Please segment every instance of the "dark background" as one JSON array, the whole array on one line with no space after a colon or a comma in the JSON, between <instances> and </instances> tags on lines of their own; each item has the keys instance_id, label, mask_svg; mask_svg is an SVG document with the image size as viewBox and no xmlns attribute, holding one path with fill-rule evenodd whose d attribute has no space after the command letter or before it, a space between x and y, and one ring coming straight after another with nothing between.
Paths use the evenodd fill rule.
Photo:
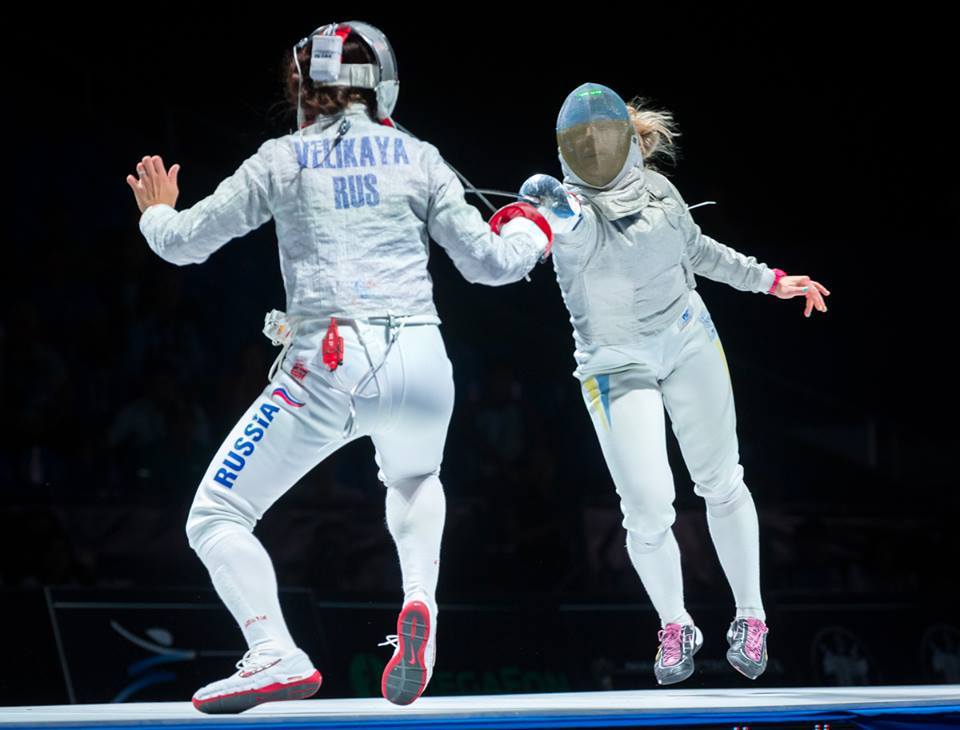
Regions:
<instances>
[{"instance_id":1,"label":"dark background","mask_svg":"<svg viewBox=\"0 0 960 730\"><path fill-rule=\"evenodd\" d=\"M812 275L832 290L828 314L802 317L802 303L746 294L700 278L698 284L724 340L736 394L742 461L760 513L764 588L769 608L809 605L853 617L878 605L911 606L878 633L911 632L913 615L957 625L958 512L955 272L958 239L953 59L944 19L913 6L902 15L839 13L835 8L765 11L635 6L593 20L586 11L474 7L428 14L363 12L394 44L403 85L394 116L480 185L514 190L535 171L559 174L552 123L567 92L591 80L673 111L682 134L680 162L664 169L689 202L718 201L695 214L705 233L772 266ZM180 208L207 195L267 138L288 133L294 124L281 99L279 70L282 53L315 26L361 13L289 6L231 6L198 18L189 6L144 6L114 14L80 11L23 23L7 42L8 184L0 323L0 531L3 547L0 587L46 633L49 617L23 596L50 586L99 591L208 587L206 572L187 546L182 526L197 483L224 434L261 389L275 352L260 333L263 312L285 305L272 223L217 252L205 265L176 268L150 253L137 228L139 213L124 179L144 153L182 164ZM439 600L519 605L606 601L646 605L646 597L626 559L617 500L574 378L570 325L550 266L535 269L532 282L494 289L467 284L437 246L429 266L458 390L443 471L449 506ZM399 570L383 521L383 498L369 441L349 446L319 466L266 516L257 531L273 555L281 585L308 587L317 598L399 601ZM730 596L707 535L703 511L671 437L687 594L692 604L729 608ZM25 695L6 686L6 704L64 700L55 690ZM653 614L641 623L644 656L655 648Z\"/></svg>"}]
</instances>

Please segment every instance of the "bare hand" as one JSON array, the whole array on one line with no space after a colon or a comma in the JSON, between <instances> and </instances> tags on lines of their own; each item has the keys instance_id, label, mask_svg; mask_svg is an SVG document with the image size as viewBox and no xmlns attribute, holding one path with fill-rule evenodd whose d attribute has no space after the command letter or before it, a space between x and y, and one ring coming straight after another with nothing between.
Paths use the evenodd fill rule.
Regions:
<instances>
[{"instance_id":1,"label":"bare hand","mask_svg":"<svg viewBox=\"0 0 960 730\"><path fill-rule=\"evenodd\" d=\"M177 182L177 176L180 168L179 164L174 164L167 173L160 156L146 156L137 165L138 178L128 174L126 181L133 191L141 214L147 207L157 204L175 205L179 192Z\"/></svg>"},{"instance_id":2,"label":"bare hand","mask_svg":"<svg viewBox=\"0 0 960 730\"><path fill-rule=\"evenodd\" d=\"M818 282L811 280L809 276L800 275L796 276L784 276L779 280L773 294L779 298L786 299L804 295L806 302L804 316L809 317L813 308L823 312L828 311L823 297L831 295L829 291Z\"/></svg>"}]
</instances>

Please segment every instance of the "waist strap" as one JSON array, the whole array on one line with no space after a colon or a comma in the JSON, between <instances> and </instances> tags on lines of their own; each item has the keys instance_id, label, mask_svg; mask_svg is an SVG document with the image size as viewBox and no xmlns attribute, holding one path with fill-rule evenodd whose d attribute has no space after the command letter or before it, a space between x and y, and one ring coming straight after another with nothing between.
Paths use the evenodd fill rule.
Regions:
<instances>
[{"instance_id":1,"label":"waist strap","mask_svg":"<svg viewBox=\"0 0 960 730\"><path fill-rule=\"evenodd\" d=\"M339 322L360 322L375 325L392 327L431 324L440 324L440 320L438 316L430 314L406 315L389 315L353 318L337 318Z\"/></svg>"}]
</instances>

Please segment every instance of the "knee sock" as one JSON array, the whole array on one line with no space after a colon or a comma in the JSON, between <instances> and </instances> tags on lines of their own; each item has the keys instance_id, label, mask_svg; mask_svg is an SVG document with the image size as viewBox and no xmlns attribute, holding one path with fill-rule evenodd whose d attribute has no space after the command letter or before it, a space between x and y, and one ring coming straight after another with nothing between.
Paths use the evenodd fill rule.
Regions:
<instances>
[{"instance_id":1,"label":"knee sock","mask_svg":"<svg viewBox=\"0 0 960 730\"><path fill-rule=\"evenodd\" d=\"M216 591L239 625L249 647L276 653L283 653L297 648L283 619L279 603L277 583L271 560L259 540L244 527L231 523L215 528L219 533L206 540L197 553L209 571Z\"/></svg>"},{"instance_id":2,"label":"knee sock","mask_svg":"<svg viewBox=\"0 0 960 730\"><path fill-rule=\"evenodd\" d=\"M646 540L628 531L627 548L630 559L660 619L661 626L671 623L693 624L693 620L687 612L684 605L683 584L679 548L672 530L668 529L665 533L654 540Z\"/></svg>"},{"instance_id":3,"label":"knee sock","mask_svg":"<svg viewBox=\"0 0 960 730\"><path fill-rule=\"evenodd\" d=\"M424 600L436 616L437 608L435 595L438 579L441 542L445 516L445 497L442 485L438 477L433 474L395 481L387 487L386 504L386 521L397 548L403 580L404 603L413 600Z\"/></svg>"},{"instance_id":4,"label":"knee sock","mask_svg":"<svg viewBox=\"0 0 960 730\"><path fill-rule=\"evenodd\" d=\"M735 598L737 617L755 617L766 621L760 592L759 565L759 533L757 513L751 494L746 490L746 496L738 499L736 507L730 512L707 503L707 519L710 533L722 567Z\"/></svg>"}]
</instances>

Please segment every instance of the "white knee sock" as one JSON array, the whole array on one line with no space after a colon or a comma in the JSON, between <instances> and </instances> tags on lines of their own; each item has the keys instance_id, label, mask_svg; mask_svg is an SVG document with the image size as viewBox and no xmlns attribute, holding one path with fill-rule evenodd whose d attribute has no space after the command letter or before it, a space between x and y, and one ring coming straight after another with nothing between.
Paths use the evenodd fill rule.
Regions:
<instances>
[{"instance_id":1,"label":"white knee sock","mask_svg":"<svg viewBox=\"0 0 960 730\"><path fill-rule=\"evenodd\" d=\"M264 649L279 653L295 649L295 644L287 628L280 609L276 579L271 560L259 540L250 532L238 524L227 523L216 528L217 533L205 542L198 553L210 573L216 591L239 625L250 648Z\"/></svg>"},{"instance_id":2,"label":"white knee sock","mask_svg":"<svg viewBox=\"0 0 960 730\"><path fill-rule=\"evenodd\" d=\"M671 528L663 535L661 544L653 547L638 536L628 531L627 548L630 559L660 619L661 626L671 623L693 624L693 620L685 609L679 548Z\"/></svg>"},{"instance_id":3,"label":"white knee sock","mask_svg":"<svg viewBox=\"0 0 960 730\"><path fill-rule=\"evenodd\" d=\"M435 595L438 579L441 541L445 517L445 497L440 479L435 474L395 481L387 487L386 504L386 519L389 530L396 544L401 568L405 603L411 600L425 600L436 616L437 609Z\"/></svg>"},{"instance_id":4,"label":"white knee sock","mask_svg":"<svg viewBox=\"0 0 960 730\"><path fill-rule=\"evenodd\" d=\"M730 514L721 509L713 509L707 504L707 519L710 533L722 567L735 598L738 617L755 617L765 621L765 614L760 593L759 564L759 533L757 513L751 494L747 491L746 496L738 499L739 504Z\"/></svg>"}]
</instances>

